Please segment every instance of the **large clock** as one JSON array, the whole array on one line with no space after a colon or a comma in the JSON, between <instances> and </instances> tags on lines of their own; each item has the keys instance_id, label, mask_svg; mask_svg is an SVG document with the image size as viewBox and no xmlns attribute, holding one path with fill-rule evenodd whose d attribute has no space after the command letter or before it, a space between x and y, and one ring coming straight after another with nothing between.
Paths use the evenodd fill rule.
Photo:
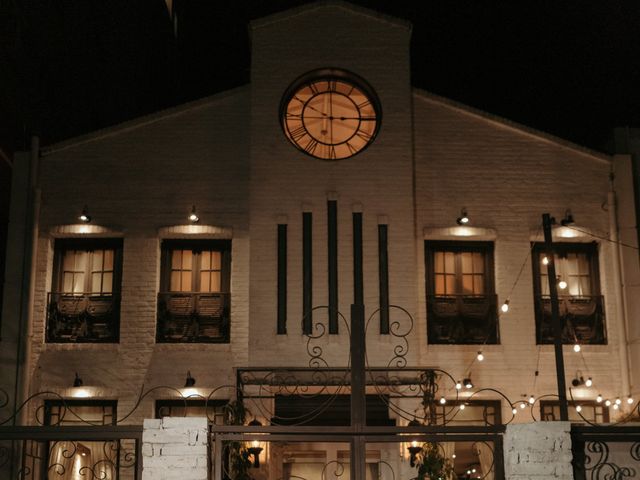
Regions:
<instances>
[{"instance_id":1,"label":"large clock","mask_svg":"<svg viewBox=\"0 0 640 480\"><path fill-rule=\"evenodd\" d=\"M360 77L352 73L336 69L323 69L310 72L297 79L286 91L280 104L280 118L285 135L292 144L301 151L316 158L327 160L338 160L351 157L362 151L373 142L379 130L381 122L381 110L379 101L373 89Z\"/></svg>"}]
</instances>

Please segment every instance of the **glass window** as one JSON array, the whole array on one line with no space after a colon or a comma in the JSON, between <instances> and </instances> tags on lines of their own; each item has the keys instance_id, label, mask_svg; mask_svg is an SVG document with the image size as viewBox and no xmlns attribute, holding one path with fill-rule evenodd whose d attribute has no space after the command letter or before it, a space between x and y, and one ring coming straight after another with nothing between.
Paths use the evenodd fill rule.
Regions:
<instances>
[{"instance_id":1,"label":"glass window","mask_svg":"<svg viewBox=\"0 0 640 480\"><path fill-rule=\"evenodd\" d=\"M609 408L604 404L591 401L586 401L582 402L576 401L570 401L568 411L569 421L576 423L609 423ZM555 401L540 401L540 410L541 420L546 421L556 421L560 420L560 409L559 402Z\"/></svg>"}]
</instances>

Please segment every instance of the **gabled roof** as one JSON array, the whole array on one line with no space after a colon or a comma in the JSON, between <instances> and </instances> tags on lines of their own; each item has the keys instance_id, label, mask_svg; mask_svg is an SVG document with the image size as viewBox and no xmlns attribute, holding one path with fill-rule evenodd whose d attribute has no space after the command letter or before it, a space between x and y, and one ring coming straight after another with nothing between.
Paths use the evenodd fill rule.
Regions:
<instances>
[{"instance_id":1,"label":"gabled roof","mask_svg":"<svg viewBox=\"0 0 640 480\"><path fill-rule=\"evenodd\" d=\"M45 156L78 146L96 141L101 139L118 135L127 132L177 116L181 115L211 106L222 100L232 97L241 95L244 93L248 94L249 88L249 84L228 90L206 97L163 110L129 120L119 124L93 131L87 134L79 136L42 148L40 152L41 156Z\"/></svg>"},{"instance_id":2,"label":"gabled roof","mask_svg":"<svg viewBox=\"0 0 640 480\"><path fill-rule=\"evenodd\" d=\"M320 0L294 8L260 18L250 22L249 27L250 31L280 22L298 16L306 14L315 10L327 8L341 9L355 14L389 24L391 26L403 28L409 31L412 29L412 24L408 21L395 17L385 15L370 9L354 5L345 1L339 0Z\"/></svg>"},{"instance_id":3,"label":"gabled roof","mask_svg":"<svg viewBox=\"0 0 640 480\"><path fill-rule=\"evenodd\" d=\"M612 161L612 157L604 153L596 151L561 138L535 129L510 120L469 106L424 90L413 86L413 92L415 96L423 100L438 104L467 115L487 121L515 131L521 134L535 138L575 152L596 160L610 164Z\"/></svg>"}]
</instances>

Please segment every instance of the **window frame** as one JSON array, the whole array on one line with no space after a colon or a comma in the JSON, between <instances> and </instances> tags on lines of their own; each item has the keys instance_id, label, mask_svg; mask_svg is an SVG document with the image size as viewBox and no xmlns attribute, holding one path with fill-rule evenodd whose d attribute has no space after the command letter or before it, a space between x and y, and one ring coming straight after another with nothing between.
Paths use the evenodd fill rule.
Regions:
<instances>
[{"instance_id":1,"label":"window frame","mask_svg":"<svg viewBox=\"0 0 640 480\"><path fill-rule=\"evenodd\" d=\"M44 419L43 424L46 426L60 425L60 421L55 424L51 424L52 414L52 409L58 407L64 408L68 407L73 410L73 407L112 407L111 418L112 416L111 423L102 424L106 426L110 425L113 426L117 425L117 400L104 400L64 399L46 399L44 402Z\"/></svg>"},{"instance_id":2,"label":"window frame","mask_svg":"<svg viewBox=\"0 0 640 480\"><path fill-rule=\"evenodd\" d=\"M220 291L211 293L230 294L231 272L231 250L232 244L230 239L218 239L212 240L196 239L164 239L161 245L161 268L160 291L163 293L210 293L194 289L200 285L200 253L204 250L217 251L221 252ZM188 291L171 290L170 287L172 267L172 252L175 250L190 250L195 254L192 261L191 282L192 289ZM198 259L197 263L194 258Z\"/></svg>"},{"instance_id":3,"label":"window frame","mask_svg":"<svg viewBox=\"0 0 640 480\"><path fill-rule=\"evenodd\" d=\"M602 407L602 424L610 423L610 409L605 404L587 400L581 401L572 400L567 402L569 408L574 408L578 405L584 407L593 408L595 414L595 408ZM539 409L540 421L558 421L559 419L554 418L550 420L544 417L549 414L553 415L553 410L546 412L543 409L548 408L552 409L560 406L559 401L555 400L541 400ZM589 420L588 421L594 423L600 423L594 419L593 421ZM581 418L578 422L588 422Z\"/></svg>"},{"instance_id":4,"label":"window frame","mask_svg":"<svg viewBox=\"0 0 640 480\"><path fill-rule=\"evenodd\" d=\"M169 415L160 416L163 408L186 408L187 410L191 407L203 407L216 409L221 407L224 409L225 406L229 404L228 400L216 399L211 399L207 400L201 399L185 398L187 399L156 399L154 405L154 418L158 419L166 417L174 417L169 411ZM219 414L222 415L222 423L214 423L217 425L223 425L225 412L223 411ZM218 417L218 413L214 413L214 419ZM185 418L188 415L184 415Z\"/></svg>"}]
</instances>

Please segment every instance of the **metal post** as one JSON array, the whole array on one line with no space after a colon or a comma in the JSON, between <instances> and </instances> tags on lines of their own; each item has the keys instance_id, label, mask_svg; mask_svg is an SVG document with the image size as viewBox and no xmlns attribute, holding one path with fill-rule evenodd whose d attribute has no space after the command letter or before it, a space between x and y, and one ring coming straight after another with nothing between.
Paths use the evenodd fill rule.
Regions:
<instances>
[{"instance_id":1,"label":"metal post","mask_svg":"<svg viewBox=\"0 0 640 480\"><path fill-rule=\"evenodd\" d=\"M365 352L364 304L352 304L351 309L351 332L350 344L351 366L351 425L356 432L361 433L366 425L366 407ZM351 478L360 480L365 478L366 464L365 446L364 437L357 435L351 445Z\"/></svg>"},{"instance_id":2,"label":"metal post","mask_svg":"<svg viewBox=\"0 0 640 480\"><path fill-rule=\"evenodd\" d=\"M568 421L568 410L566 394L566 387L564 366L562 336L562 326L560 322L559 311L557 288L557 284L551 228L553 221L549 214L547 213L543 215L543 227L545 243L545 250L548 261L547 270L551 303L552 324L554 336L554 345L556 368L558 394L560 406L560 421Z\"/></svg>"}]
</instances>

